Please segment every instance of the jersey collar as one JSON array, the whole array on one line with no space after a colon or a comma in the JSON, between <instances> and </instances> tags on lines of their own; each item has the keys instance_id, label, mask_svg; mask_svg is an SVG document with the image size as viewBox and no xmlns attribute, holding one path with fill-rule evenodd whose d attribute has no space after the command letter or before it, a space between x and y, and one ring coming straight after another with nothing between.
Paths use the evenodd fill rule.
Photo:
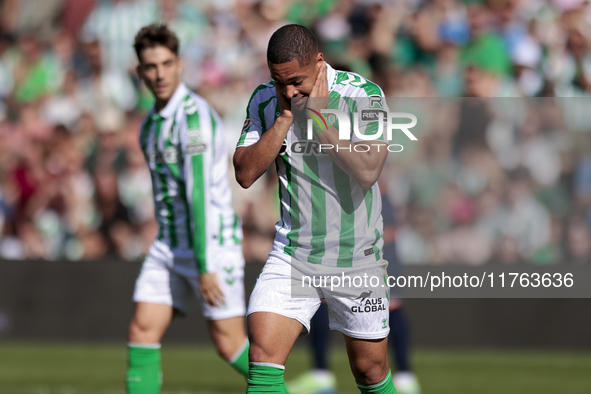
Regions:
<instances>
[{"instance_id":1,"label":"jersey collar","mask_svg":"<svg viewBox=\"0 0 591 394\"><path fill-rule=\"evenodd\" d=\"M189 91L185 84L181 82L177 88L175 92L167 104L159 113L160 117L167 118L173 117L178 107L186 96Z\"/></svg>"},{"instance_id":2,"label":"jersey collar","mask_svg":"<svg viewBox=\"0 0 591 394\"><path fill-rule=\"evenodd\" d=\"M327 71L327 76L328 90L331 91L336 78L336 73L335 69L331 67L328 63L326 63Z\"/></svg>"}]
</instances>

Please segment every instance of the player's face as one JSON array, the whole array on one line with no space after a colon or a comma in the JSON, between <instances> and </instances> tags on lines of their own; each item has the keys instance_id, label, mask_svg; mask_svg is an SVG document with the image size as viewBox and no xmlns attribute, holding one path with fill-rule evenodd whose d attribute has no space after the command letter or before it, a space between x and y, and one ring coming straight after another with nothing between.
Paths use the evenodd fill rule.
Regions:
<instances>
[{"instance_id":1,"label":"player's face","mask_svg":"<svg viewBox=\"0 0 591 394\"><path fill-rule=\"evenodd\" d=\"M275 82L278 92L282 92L289 102L294 97L308 97L315 83L319 68L323 60L323 55L320 53L307 65L301 68L297 60L285 63L279 64L268 63L269 68L272 78Z\"/></svg>"},{"instance_id":2,"label":"player's face","mask_svg":"<svg viewBox=\"0 0 591 394\"><path fill-rule=\"evenodd\" d=\"M140 63L137 69L138 73L155 96L158 102L162 103L168 101L174 93L180 82L180 77L182 69L182 61L172 51L163 46L154 46L156 47L146 48L141 52Z\"/></svg>"}]
</instances>

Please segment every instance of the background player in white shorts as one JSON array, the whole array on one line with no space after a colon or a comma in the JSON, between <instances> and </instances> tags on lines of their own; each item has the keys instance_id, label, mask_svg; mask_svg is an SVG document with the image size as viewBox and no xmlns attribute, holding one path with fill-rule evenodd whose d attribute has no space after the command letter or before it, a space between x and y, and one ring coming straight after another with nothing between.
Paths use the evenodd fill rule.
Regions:
<instances>
[{"instance_id":1,"label":"background player in white shorts","mask_svg":"<svg viewBox=\"0 0 591 394\"><path fill-rule=\"evenodd\" d=\"M253 94L247 108L246 120L234 157L237 181L247 188L275 162L280 182L281 219L277 224L273 249L250 298L248 313L248 326L251 345L247 393L264 392L280 393L285 391L283 376L285 363L295 341L302 331L309 330L309 321L325 297L328 303L331 329L340 330L344 335L353 374L362 393L395 393L387 358L388 313L387 290L383 290L378 297L368 300L370 293L361 292L355 297L330 297L324 288L317 298L291 298L292 268L314 271L314 267L364 267L385 273L385 262L381 256L383 227L380 194L376 181L386 160L387 150L373 148L361 153L349 148L361 141L356 136L350 140L338 140L338 129L332 126L317 131L314 141L341 147L341 151L331 150L325 155L300 155L289 149L293 142L299 142L301 128L293 124L293 116L290 99L300 97L327 98L307 101L307 105L317 112L326 107L316 108L319 100L329 102L328 98L355 97L371 98L384 109L383 92L378 86L356 74L334 70L324 61L315 37L307 28L297 25L286 25L276 31L270 39L267 52L268 64L273 81L259 86ZM376 145L385 144L384 140L372 142Z\"/></svg>"},{"instance_id":2,"label":"background player in white shorts","mask_svg":"<svg viewBox=\"0 0 591 394\"><path fill-rule=\"evenodd\" d=\"M248 366L248 342L244 329L244 299L243 276L244 263L241 247L242 234L241 223L231 208L231 197L227 174L227 158L220 119L204 99L189 90L180 80L182 65L178 55L179 42L176 36L164 25L145 26L136 36L134 45L139 61L137 72L156 97L156 106L147 115L140 133L140 142L151 172L156 214L159 225L159 233L150 250L137 280L134 296L135 310L129 329L129 366L127 376L127 391L132 394L158 393L161 386L160 341L175 314L186 312L188 298L194 293L200 299L209 330L219 354L246 377Z\"/></svg>"}]
</instances>

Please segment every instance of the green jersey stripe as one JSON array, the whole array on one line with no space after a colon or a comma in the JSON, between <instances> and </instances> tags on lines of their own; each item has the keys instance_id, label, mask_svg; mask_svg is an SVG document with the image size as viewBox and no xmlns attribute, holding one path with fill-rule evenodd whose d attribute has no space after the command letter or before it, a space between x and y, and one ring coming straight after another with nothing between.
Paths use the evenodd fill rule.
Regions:
<instances>
[{"instance_id":1,"label":"green jersey stripe","mask_svg":"<svg viewBox=\"0 0 591 394\"><path fill-rule=\"evenodd\" d=\"M224 230L223 220L223 216L221 213L219 216L220 223L219 236L219 245L223 245L224 243L223 228Z\"/></svg>"},{"instance_id":2,"label":"green jersey stripe","mask_svg":"<svg viewBox=\"0 0 591 394\"><path fill-rule=\"evenodd\" d=\"M355 214L355 208L351 194L350 179L348 175L339 166L333 166L333 170L336 189L338 197L341 202L341 226L339 240L339 251L337 261L337 267L352 267L352 262L355 243L355 228L354 224Z\"/></svg>"},{"instance_id":3,"label":"green jersey stripe","mask_svg":"<svg viewBox=\"0 0 591 394\"><path fill-rule=\"evenodd\" d=\"M327 234L326 229L326 194L319 178L319 167L317 158L314 156L305 156L304 161L304 174L311 178L311 202L312 206L311 225L311 250L308 256L308 261L315 264L321 264L325 251L324 241Z\"/></svg>"},{"instance_id":4,"label":"green jersey stripe","mask_svg":"<svg viewBox=\"0 0 591 394\"><path fill-rule=\"evenodd\" d=\"M216 121L213 113L210 108L211 127L212 129L212 140L215 140L215 136L217 128Z\"/></svg>"},{"instance_id":5,"label":"green jersey stripe","mask_svg":"<svg viewBox=\"0 0 591 394\"><path fill-rule=\"evenodd\" d=\"M378 247L377 248L376 244L380 238L383 238L383 236L380 236L380 234L378 230L376 229L374 229L375 235L375 241L373 245L372 244L372 248L376 258L376 261L379 261L381 257Z\"/></svg>"},{"instance_id":6,"label":"green jersey stripe","mask_svg":"<svg viewBox=\"0 0 591 394\"><path fill-rule=\"evenodd\" d=\"M239 243L240 241L240 240L237 236L239 221L239 219L237 215L234 216L233 233L233 239L235 243Z\"/></svg>"},{"instance_id":7,"label":"green jersey stripe","mask_svg":"<svg viewBox=\"0 0 591 394\"><path fill-rule=\"evenodd\" d=\"M206 227L205 219L206 215L205 208L205 187L202 175L204 171L203 158L201 155L195 155L190 159L194 174L201 174L201 176L195 176L193 186L193 194L192 209L194 226L193 237L193 248L199 272L207 272L206 263Z\"/></svg>"},{"instance_id":8,"label":"green jersey stripe","mask_svg":"<svg viewBox=\"0 0 591 394\"><path fill-rule=\"evenodd\" d=\"M216 129L216 121L213 113L211 109L211 107L209 110L211 122L212 137L212 141L215 141ZM212 162L215 162L215 149L213 149L212 154ZM213 167L212 165L212 169L213 171Z\"/></svg>"},{"instance_id":9,"label":"green jersey stripe","mask_svg":"<svg viewBox=\"0 0 591 394\"><path fill-rule=\"evenodd\" d=\"M206 234L205 186L204 179L204 170L203 155L194 155L190 158L192 169L193 180L192 201L192 214L194 226L192 234L193 242L193 248L198 271L202 273L207 272L206 261L206 249L207 245ZM186 114L187 124L189 130L200 130L200 122L199 111L196 111L191 114ZM189 95L186 99L190 99Z\"/></svg>"},{"instance_id":10,"label":"green jersey stripe","mask_svg":"<svg viewBox=\"0 0 591 394\"><path fill-rule=\"evenodd\" d=\"M365 190L364 191L364 201L366 206L367 218L367 225L370 226L371 217L373 201L373 190L371 189L367 189Z\"/></svg>"},{"instance_id":11,"label":"green jersey stripe","mask_svg":"<svg viewBox=\"0 0 591 394\"><path fill-rule=\"evenodd\" d=\"M161 160L156 160L156 173L158 174L161 194L165 212L166 212L165 217L170 240L170 244L171 248L175 248L177 245L176 228L174 225L175 222L174 209L170 192L168 185L165 166L161 165ZM164 118L158 116L156 123L154 143L154 152L158 152L158 142L163 129ZM164 229L161 229L163 238L165 236Z\"/></svg>"},{"instance_id":12,"label":"green jersey stripe","mask_svg":"<svg viewBox=\"0 0 591 394\"><path fill-rule=\"evenodd\" d=\"M290 198L289 210L290 228L291 228L287 235L287 237L289 244L284 246L285 253L291 257L295 257L295 248L300 247L299 240L299 233L301 226L300 227L298 204L298 187L296 170L291 165L286 157L284 162L286 167L287 183L287 191Z\"/></svg>"},{"instance_id":13,"label":"green jersey stripe","mask_svg":"<svg viewBox=\"0 0 591 394\"><path fill-rule=\"evenodd\" d=\"M237 146L239 147L244 144L245 140L247 136L247 134L246 133L242 133L238 141Z\"/></svg>"},{"instance_id":14,"label":"green jersey stripe","mask_svg":"<svg viewBox=\"0 0 591 394\"><path fill-rule=\"evenodd\" d=\"M343 98L347 104L349 112L349 113L358 111L357 110L357 102L353 99L349 97L343 97Z\"/></svg>"},{"instance_id":15,"label":"green jersey stripe","mask_svg":"<svg viewBox=\"0 0 591 394\"><path fill-rule=\"evenodd\" d=\"M368 96L371 95L376 95L383 96L383 92L379 86L375 84L370 82L367 82L362 84L358 87L361 87L365 92Z\"/></svg>"},{"instance_id":16,"label":"green jersey stripe","mask_svg":"<svg viewBox=\"0 0 591 394\"><path fill-rule=\"evenodd\" d=\"M180 169L178 163L179 162L169 162L165 160L167 166L171 172L174 177L178 179L180 178ZM169 133L169 137L164 141L165 152L172 150L176 150L176 146L173 145L171 141L171 136ZM175 130L176 121L177 120L175 120L172 125L171 130Z\"/></svg>"},{"instance_id":17,"label":"green jersey stripe","mask_svg":"<svg viewBox=\"0 0 591 394\"><path fill-rule=\"evenodd\" d=\"M265 120L265 116L264 112L267 106L275 97L272 97L260 104L258 108L259 116L261 120L262 128L262 132L264 135L264 133L267 129Z\"/></svg>"}]
</instances>

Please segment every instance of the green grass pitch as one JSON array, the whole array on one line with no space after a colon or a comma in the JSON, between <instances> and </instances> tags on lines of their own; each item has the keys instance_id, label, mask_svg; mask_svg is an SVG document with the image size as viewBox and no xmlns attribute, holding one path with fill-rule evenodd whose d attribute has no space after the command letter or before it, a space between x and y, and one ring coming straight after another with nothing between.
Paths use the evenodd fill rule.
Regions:
<instances>
[{"instance_id":1,"label":"green grass pitch","mask_svg":"<svg viewBox=\"0 0 591 394\"><path fill-rule=\"evenodd\" d=\"M425 394L553 394L557 393L580 394L591 394L591 353L576 353L545 351L508 351L494 350L469 351L450 350L419 350L414 353L413 362ZM123 379L126 363L126 350L124 345L102 344L85 344L0 342L0 394L123 394ZM234 370L218 358L212 346L165 344L162 351L164 379L163 394L216 393L244 393L245 382ZM358 393L349 369L346 353L341 346L334 346L331 356L332 366L338 377L338 394ZM308 368L310 357L304 346L295 348L287 364L286 379L291 379Z\"/></svg>"}]
</instances>

